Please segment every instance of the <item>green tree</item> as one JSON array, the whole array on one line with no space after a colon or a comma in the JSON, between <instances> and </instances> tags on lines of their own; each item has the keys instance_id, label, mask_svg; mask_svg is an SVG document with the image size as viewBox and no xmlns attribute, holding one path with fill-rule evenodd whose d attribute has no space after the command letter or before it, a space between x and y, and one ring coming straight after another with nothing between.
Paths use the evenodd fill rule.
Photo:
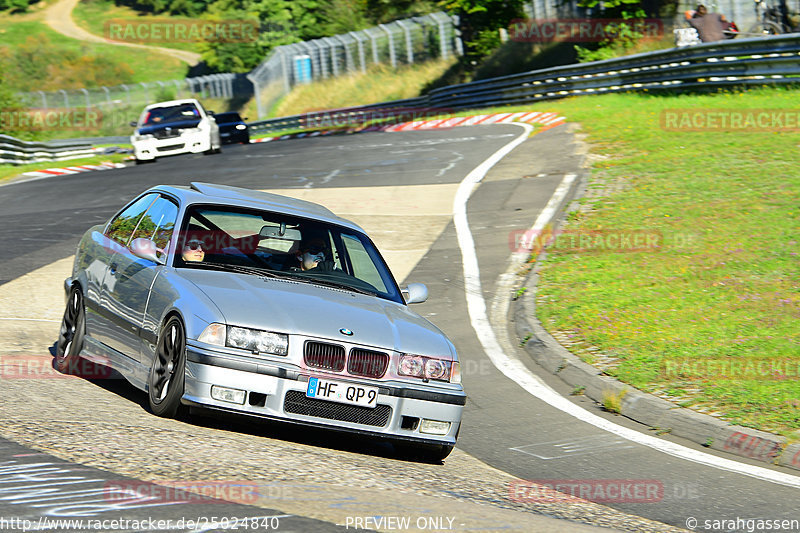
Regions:
<instances>
[{"instance_id":1,"label":"green tree","mask_svg":"<svg viewBox=\"0 0 800 533\"><path fill-rule=\"evenodd\" d=\"M522 6L525 0L440 0L439 5L446 11L459 16L459 28L465 48L465 53L462 60L474 65L500 46L499 29L507 28L512 20L523 16Z\"/></svg>"}]
</instances>

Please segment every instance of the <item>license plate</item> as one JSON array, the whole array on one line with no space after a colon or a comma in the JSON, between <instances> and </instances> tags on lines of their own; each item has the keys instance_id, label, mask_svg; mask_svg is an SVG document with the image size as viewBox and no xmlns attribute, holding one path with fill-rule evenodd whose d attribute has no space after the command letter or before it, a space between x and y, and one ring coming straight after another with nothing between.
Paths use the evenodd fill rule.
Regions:
<instances>
[{"instance_id":1,"label":"license plate","mask_svg":"<svg viewBox=\"0 0 800 533\"><path fill-rule=\"evenodd\" d=\"M372 408L377 406L378 388L337 381L326 380L312 377L309 380L306 397L329 401Z\"/></svg>"}]
</instances>

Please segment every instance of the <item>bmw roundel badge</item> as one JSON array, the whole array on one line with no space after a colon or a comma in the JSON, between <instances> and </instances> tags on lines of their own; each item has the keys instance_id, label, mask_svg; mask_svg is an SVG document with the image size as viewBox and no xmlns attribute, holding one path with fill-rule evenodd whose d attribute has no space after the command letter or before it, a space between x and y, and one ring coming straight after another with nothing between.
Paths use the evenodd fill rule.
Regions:
<instances>
[{"instance_id":1,"label":"bmw roundel badge","mask_svg":"<svg viewBox=\"0 0 800 533\"><path fill-rule=\"evenodd\" d=\"M342 328L338 331L344 335L348 336L352 336L353 335L353 331L349 329L345 328Z\"/></svg>"}]
</instances>

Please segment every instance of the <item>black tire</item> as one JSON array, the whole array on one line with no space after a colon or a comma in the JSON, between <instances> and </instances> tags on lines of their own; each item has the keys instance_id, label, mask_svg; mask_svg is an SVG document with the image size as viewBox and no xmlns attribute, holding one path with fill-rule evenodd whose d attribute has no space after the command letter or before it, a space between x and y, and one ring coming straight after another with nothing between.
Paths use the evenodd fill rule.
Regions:
<instances>
[{"instance_id":1,"label":"black tire","mask_svg":"<svg viewBox=\"0 0 800 533\"><path fill-rule=\"evenodd\" d=\"M60 330L56 350L56 367L58 371L67 374L77 374L79 355L83 347L85 334L85 310L82 293L79 287L75 286L70 291L68 300Z\"/></svg>"},{"instance_id":2,"label":"black tire","mask_svg":"<svg viewBox=\"0 0 800 533\"><path fill-rule=\"evenodd\" d=\"M185 331L182 323L178 318L173 316L167 322L160 332L155 355L148 379L148 396L150 408L155 415L174 419L186 411L181 404L181 400L184 390L186 345L185 338Z\"/></svg>"}]
</instances>

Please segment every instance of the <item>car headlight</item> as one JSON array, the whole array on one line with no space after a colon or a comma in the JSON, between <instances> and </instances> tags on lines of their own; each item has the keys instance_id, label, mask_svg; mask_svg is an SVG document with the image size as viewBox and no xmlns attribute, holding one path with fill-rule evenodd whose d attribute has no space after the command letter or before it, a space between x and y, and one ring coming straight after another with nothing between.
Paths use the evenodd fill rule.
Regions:
<instances>
[{"instance_id":1,"label":"car headlight","mask_svg":"<svg viewBox=\"0 0 800 533\"><path fill-rule=\"evenodd\" d=\"M459 363L449 360L422 356L409 354L405 354L400 357L398 368L398 374L402 376L408 376L431 380L446 381L453 383L461 383L461 377Z\"/></svg>"},{"instance_id":2,"label":"car headlight","mask_svg":"<svg viewBox=\"0 0 800 533\"><path fill-rule=\"evenodd\" d=\"M200 129L202 128L196 127L192 128L187 128L181 129L181 133L199 133L203 130Z\"/></svg>"},{"instance_id":3,"label":"car headlight","mask_svg":"<svg viewBox=\"0 0 800 533\"><path fill-rule=\"evenodd\" d=\"M288 335L284 334L234 326L225 326L221 324L213 323L204 329L197 341L216 345L242 349L257 353L266 353L284 356L288 354Z\"/></svg>"},{"instance_id":4,"label":"car headlight","mask_svg":"<svg viewBox=\"0 0 800 533\"><path fill-rule=\"evenodd\" d=\"M136 141L141 141L153 139L153 135L149 134L137 134L133 136Z\"/></svg>"},{"instance_id":5,"label":"car headlight","mask_svg":"<svg viewBox=\"0 0 800 533\"><path fill-rule=\"evenodd\" d=\"M243 124L239 124L235 126L235 129L240 130L246 130L247 128L247 126Z\"/></svg>"}]
</instances>

